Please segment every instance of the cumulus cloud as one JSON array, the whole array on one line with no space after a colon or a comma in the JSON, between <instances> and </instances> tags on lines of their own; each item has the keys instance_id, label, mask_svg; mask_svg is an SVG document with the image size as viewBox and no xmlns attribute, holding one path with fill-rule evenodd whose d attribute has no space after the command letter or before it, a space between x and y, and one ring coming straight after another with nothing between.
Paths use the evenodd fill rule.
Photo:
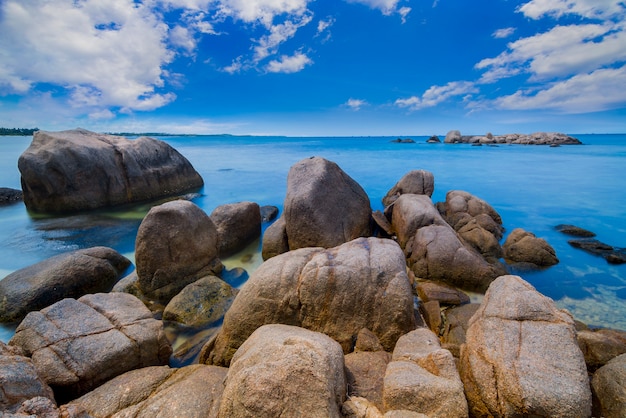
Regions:
<instances>
[{"instance_id":1,"label":"cumulus cloud","mask_svg":"<svg viewBox=\"0 0 626 418\"><path fill-rule=\"evenodd\" d=\"M260 22L268 28L272 26L276 16L284 14L300 16L308 12L308 4L310 0L222 0L218 2L219 13L225 16L229 16L249 23Z\"/></svg>"},{"instance_id":2,"label":"cumulus cloud","mask_svg":"<svg viewBox=\"0 0 626 418\"><path fill-rule=\"evenodd\" d=\"M373 9L377 9L381 11L384 15L391 15L395 13L399 13L404 23L406 17L411 10L411 8L407 7L398 7L399 0L345 0L349 3L363 4Z\"/></svg>"},{"instance_id":3,"label":"cumulus cloud","mask_svg":"<svg viewBox=\"0 0 626 418\"><path fill-rule=\"evenodd\" d=\"M532 0L520 6L517 11L522 12L527 18L538 19L545 16L551 16L557 18L570 14L578 15L585 18L600 19L612 18L623 14L625 6L623 0Z\"/></svg>"},{"instance_id":4,"label":"cumulus cloud","mask_svg":"<svg viewBox=\"0 0 626 418\"><path fill-rule=\"evenodd\" d=\"M613 69L599 69L590 73L580 74L563 81L556 82L541 90L520 90L511 95L498 98L494 103L497 108L510 110L549 109L566 113L582 113L600 111L611 109L626 103L626 96L623 90L615 86L626 86L626 66Z\"/></svg>"},{"instance_id":5,"label":"cumulus cloud","mask_svg":"<svg viewBox=\"0 0 626 418\"><path fill-rule=\"evenodd\" d=\"M464 96L479 92L474 83L466 81L453 81L455 82L450 82L443 86L431 86L421 97L415 96L403 99L397 99L394 104L399 107L406 108L413 111L435 106L455 96Z\"/></svg>"},{"instance_id":6,"label":"cumulus cloud","mask_svg":"<svg viewBox=\"0 0 626 418\"><path fill-rule=\"evenodd\" d=\"M312 60L304 54L300 52L296 52L293 56L289 56L283 55L277 60L273 60L268 63L266 70L271 73L293 73L298 72L302 70L308 65L312 64Z\"/></svg>"},{"instance_id":7,"label":"cumulus cloud","mask_svg":"<svg viewBox=\"0 0 626 418\"><path fill-rule=\"evenodd\" d=\"M508 28L504 28L496 30L491 36L497 39L501 39L506 38L510 36L514 33L516 29L512 27L506 27Z\"/></svg>"},{"instance_id":8,"label":"cumulus cloud","mask_svg":"<svg viewBox=\"0 0 626 418\"><path fill-rule=\"evenodd\" d=\"M362 107L368 105L368 104L365 100L350 98L345 104L347 107L355 111L359 111Z\"/></svg>"},{"instance_id":9,"label":"cumulus cloud","mask_svg":"<svg viewBox=\"0 0 626 418\"><path fill-rule=\"evenodd\" d=\"M167 48L168 28L148 7L129 0L113 0L103 3L97 0L85 0L79 3L69 0L59 0L52 3L44 0L6 0L1 4L0 45L0 85L5 91L23 93L40 83L47 83L69 88L76 103L104 106L118 106L130 109L150 109L173 100L173 95L156 93L155 89L164 86L162 66L172 61L174 54Z\"/></svg>"}]
</instances>

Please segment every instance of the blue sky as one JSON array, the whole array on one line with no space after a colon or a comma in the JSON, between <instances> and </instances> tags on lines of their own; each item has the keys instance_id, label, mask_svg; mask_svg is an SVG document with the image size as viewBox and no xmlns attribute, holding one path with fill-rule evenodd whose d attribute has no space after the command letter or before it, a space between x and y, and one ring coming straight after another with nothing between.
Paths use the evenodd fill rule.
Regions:
<instances>
[{"instance_id":1,"label":"blue sky","mask_svg":"<svg viewBox=\"0 0 626 418\"><path fill-rule=\"evenodd\" d=\"M558 131L569 133L626 133L626 5L623 0L119 0L0 0L0 126L57 130L81 127L98 131L126 131L215 134L220 133L306 136L361 135L443 135L452 128L468 134Z\"/></svg>"}]
</instances>

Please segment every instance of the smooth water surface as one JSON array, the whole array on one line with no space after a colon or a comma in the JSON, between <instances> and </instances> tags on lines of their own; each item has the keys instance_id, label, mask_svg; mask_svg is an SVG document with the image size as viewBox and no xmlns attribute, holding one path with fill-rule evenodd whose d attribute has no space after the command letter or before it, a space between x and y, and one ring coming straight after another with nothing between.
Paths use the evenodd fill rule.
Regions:
<instances>
[{"instance_id":1,"label":"smooth water surface","mask_svg":"<svg viewBox=\"0 0 626 418\"><path fill-rule=\"evenodd\" d=\"M390 137L310 138L207 136L161 137L188 158L205 180L205 188L193 201L209 214L218 205L246 200L282 208L289 168L299 160L313 156L320 156L335 162L362 186L369 195L373 209L382 209L381 197L408 171L416 169L430 170L435 176L434 202L443 201L448 190L465 190L487 201L501 214L507 233L519 226L548 241L555 249L560 260L558 265L542 271L518 273L573 314L576 318L592 326L626 329L626 265L610 265L603 258L592 256L566 243L571 238L554 230L557 224L573 224L595 232L598 240L617 247L626 247L626 135L574 135L586 145L557 147L512 145L486 146L426 144L427 137L412 137L417 143L392 143ZM145 205L119 211L110 211L55 218L29 215L22 203L0 208L0 278L13 271L61 252L98 245L110 246L132 259L137 228L150 206ZM0 187L20 187L17 159L32 138L0 137ZM262 262L256 243L243 254L224 261L228 268L243 266L250 273ZM12 330L7 328L0 340L10 339Z\"/></svg>"}]
</instances>

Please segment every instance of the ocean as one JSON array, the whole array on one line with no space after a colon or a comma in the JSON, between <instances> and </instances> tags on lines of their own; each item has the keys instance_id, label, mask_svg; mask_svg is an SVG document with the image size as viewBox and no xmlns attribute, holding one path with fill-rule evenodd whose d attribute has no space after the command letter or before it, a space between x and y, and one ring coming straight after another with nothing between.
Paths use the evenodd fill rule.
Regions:
<instances>
[{"instance_id":1,"label":"ocean","mask_svg":"<svg viewBox=\"0 0 626 418\"><path fill-rule=\"evenodd\" d=\"M560 264L544 270L518 273L577 319L592 327L606 327L626 330L626 265L611 265L605 260L568 245L570 237L555 230L557 224L572 224L595 232L598 240L616 247L626 247L626 135L571 134L585 144L556 147L524 145L474 146L467 144L427 144L427 136L413 136L414 143L393 143L394 137L337 137L312 138L239 136L181 136L159 137L187 157L205 181L204 189L191 200L208 213L221 204L252 200L261 205L273 205L282 210L288 171L293 164L305 158L319 156L335 162L364 188L370 199L373 210L382 209L381 197L407 172L417 169L431 170L435 178L434 202L443 201L448 190L464 190L488 202L500 213L507 234L518 226L546 240L555 248ZM0 208L0 278L16 270L63 252L99 245L112 247L133 260L136 230L151 205L60 217L33 215L20 203ZM18 156L29 146L32 137L0 137L0 187L20 188L20 176L17 167ZM250 274L262 263L259 240L239 254L223 261L227 268L244 267ZM0 340L6 341L13 335L14 327L1 326Z\"/></svg>"}]
</instances>

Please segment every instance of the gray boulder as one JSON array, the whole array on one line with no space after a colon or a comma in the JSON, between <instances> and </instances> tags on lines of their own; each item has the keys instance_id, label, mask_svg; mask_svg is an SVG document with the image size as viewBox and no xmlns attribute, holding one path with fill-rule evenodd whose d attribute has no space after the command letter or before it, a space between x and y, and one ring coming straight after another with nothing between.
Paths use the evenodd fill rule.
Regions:
<instances>
[{"instance_id":1,"label":"gray boulder","mask_svg":"<svg viewBox=\"0 0 626 418\"><path fill-rule=\"evenodd\" d=\"M505 260L509 263L529 263L540 267L544 267L558 264L559 261L554 250L544 239L538 238L535 235L520 228L515 228L507 238L503 246Z\"/></svg>"},{"instance_id":2,"label":"gray boulder","mask_svg":"<svg viewBox=\"0 0 626 418\"><path fill-rule=\"evenodd\" d=\"M591 413L591 395L588 377L583 355L576 341L576 332L573 319L567 312L558 310L553 301L538 292L519 276L501 276L493 282L486 293L482 305L470 321L465 344L461 349L460 370L470 408L470 413L475 416L589 417Z\"/></svg>"},{"instance_id":3,"label":"gray boulder","mask_svg":"<svg viewBox=\"0 0 626 418\"><path fill-rule=\"evenodd\" d=\"M188 326L197 327L211 324L220 320L231 305L238 291L234 289L227 283L215 276L207 276L196 281L188 285L178 294L172 298L163 311L163 319L169 321L174 321Z\"/></svg>"},{"instance_id":4,"label":"gray boulder","mask_svg":"<svg viewBox=\"0 0 626 418\"><path fill-rule=\"evenodd\" d=\"M179 194L202 187L203 181L188 160L165 142L146 137L132 140L117 136L99 134L81 129L59 132L36 131L30 146L18 159L25 205L31 210L39 212L67 212L100 208L151 200Z\"/></svg>"},{"instance_id":5,"label":"gray boulder","mask_svg":"<svg viewBox=\"0 0 626 418\"><path fill-rule=\"evenodd\" d=\"M161 321L155 320L142 302L134 296L123 293L100 293L81 297L77 300L66 298L40 311L29 313L20 324L9 344L21 348L32 360L40 376L54 391L59 402L69 400L88 392L111 378L130 370L143 367L167 364L172 350L165 336Z\"/></svg>"},{"instance_id":6,"label":"gray boulder","mask_svg":"<svg viewBox=\"0 0 626 418\"><path fill-rule=\"evenodd\" d=\"M267 260L277 255L285 253L289 251L289 244L286 229L285 218L281 216L265 230L262 241L262 256L263 260Z\"/></svg>"},{"instance_id":7,"label":"gray boulder","mask_svg":"<svg viewBox=\"0 0 626 418\"><path fill-rule=\"evenodd\" d=\"M424 170L413 170L403 176L387 193L383 199L383 204L385 207L391 205L401 194L409 194L426 195L430 198L434 191L434 176L431 172Z\"/></svg>"},{"instance_id":8,"label":"gray boulder","mask_svg":"<svg viewBox=\"0 0 626 418\"><path fill-rule=\"evenodd\" d=\"M461 142L462 138L461 134L459 130L450 130L446 135L445 140L444 138L444 143L457 143Z\"/></svg>"},{"instance_id":9,"label":"gray boulder","mask_svg":"<svg viewBox=\"0 0 626 418\"><path fill-rule=\"evenodd\" d=\"M10 188L0 187L0 206L11 204L19 202L23 200L23 192L20 190L12 189Z\"/></svg>"},{"instance_id":10,"label":"gray boulder","mask_svg":"<svg viewBox=\"0 0 626 418\"><path fill-rule=\"evenodd\" d=\"M68 297L77 298L85 294L109 291L120 278L130 264L129 260L111 248L103 247L93 247L59 255L11 273L0 281L0 322L17 322L23 319L28 312L40 310L56 302Z\"/></svg>"},{"instance_id":11,"label":"gray boulder","mask_svg":"<svg viewBox=\"0 0 626 418\"><path fill-rule=\"evenodd\" d=\"M224 391L219 411L219 417L276 417L280 416L333 417L341 417L341 408L346 396L346 382L344 372L344 359L342 350L339 344L324 334L288 325L273 324L259 327L237 351L232 360L224 385Z\"/></svg>"},{"instance_id":12,"label":"gray boulder","mask_svg":"<svg viewBox=\"0 0 626 418\"><path fill-rule=\"evenodd\" d=\"M610 361L605 365L596 371L591 382L594 393L598 400L599 405L599 410L595 416L601 416L605 418L623 418L626 414L626 354L623 354Z\"/></svg>"},{"instance_id":13,"label":"gray boulder","mask_svg":"<svg viewBox=\"0 0 626 418\"><path fill-rule=\"evenodd\" d=\"M17 347L8 346L0 341L0 413L17 413L24 403L33 399L42 397L48 399L54 406L54 395L51 388L38 376L37 371L31 359L24 356L21 350Z\"/></svg>"},{"instance_id":14,"label":"gray boulder","mask_svg":"<svg viewBox=\"0 0 626 418\"><path fill-rule=\"evenodd\" d=\"M293 165L288 174L286 196L284 202L284 213L286 232L290 250L309 247L318 247L331 248L360 237L371 236L371 208L368 196L359 184L350 177L336 163L317 157L313 157L301 161Z\"/></svg>"},{"instance_id":15,"label":"gray boulder","mask_svg":"<svg viewBox=\"0 0 626 418\"><path fill-rule=\"evenodd\" d=\"M216 226L219 238L219 253L220 257L225 257L243 249L252 241L261 235L261 212L258 204L253 202L240 202L217 206L210 215L210 218Z\"/></svg>"},{"instance_id":16,"label":"gray boulder","mask_svg":"<svg viewBox=\"0 0 626 418\"><path fill-rule=\"evenodd\" d=\"M412 239L420 228L431 225L447 226L445 221L437 210L429 196L421 194L403 194L396 199L393 205L391 218L392 228L396 233L399 245L404 249L410 239Z\"/></svg>"},{"instance_id":17,"label":"gray boulder","mask_svg":"<svg viewBox=\"0 0 626 418\"><path fill-rule=\"evenodd\" d=\"M166 303L187 285L207 275L219 273L222 267L218 257L219 237L216 227L207 214L193 203L183 200L175 200L152 208L143 220L138 230L135 247L136 268L138 279L138 287L145 296Z\"/></svg>"},{"instance_id":18,"label":"gray boulder","mask_svg":"<svg viewBox=\"0 0 626 418\"><path fill-rule=\"evenodd\" d=\"M463 418L468 416L468 406L465 398L463 386L457 370L455 360L449 351L441 348L438 337L428 329L422 328L413 331L401 337L395 347L392 359L387 368L384 379L384 386L383 397L385 410L403 410L416 412L435 417L456 417Z\"/></svg>"},{"instance_id":19,"label":"gray boulder","mask_svg":"<svg viewBox=\"0 0 626 418\"><path fill-rule=\"evenodd\" d=\"M345 353L352 352L356 335L364 328L371 330L379 339L385 349L391 351L399 337L415 327L412 290L407 276L404 256L399 246L393 240L373 238L360 238L331 249L307 248L292 251L270 259L262 264L251 276L242 288L224 318L223 327L216 337L204 347L200 357L200 363L226 366L239 346L258 328L264 324L277 323L300 326L311 330L325 333L340 343Z\"/></svg>"},{"instance_id":20,"label":"gray boulder","mask_svg":"<svg viewBox=\"0 0 626 418\"><path fill-rule=\"evenodd\" d=\"M77 399L61 407L61 411L70 416L77 416L80 412L85 413L94 418L114 417L119 418L150 418L154 417L191 418L216 417L224 388L223 383L228 369L213 366L193 365L178 369L172 369L166 366L156 366L130 371L115 378Z\"/></svg>"}]
</instances>

